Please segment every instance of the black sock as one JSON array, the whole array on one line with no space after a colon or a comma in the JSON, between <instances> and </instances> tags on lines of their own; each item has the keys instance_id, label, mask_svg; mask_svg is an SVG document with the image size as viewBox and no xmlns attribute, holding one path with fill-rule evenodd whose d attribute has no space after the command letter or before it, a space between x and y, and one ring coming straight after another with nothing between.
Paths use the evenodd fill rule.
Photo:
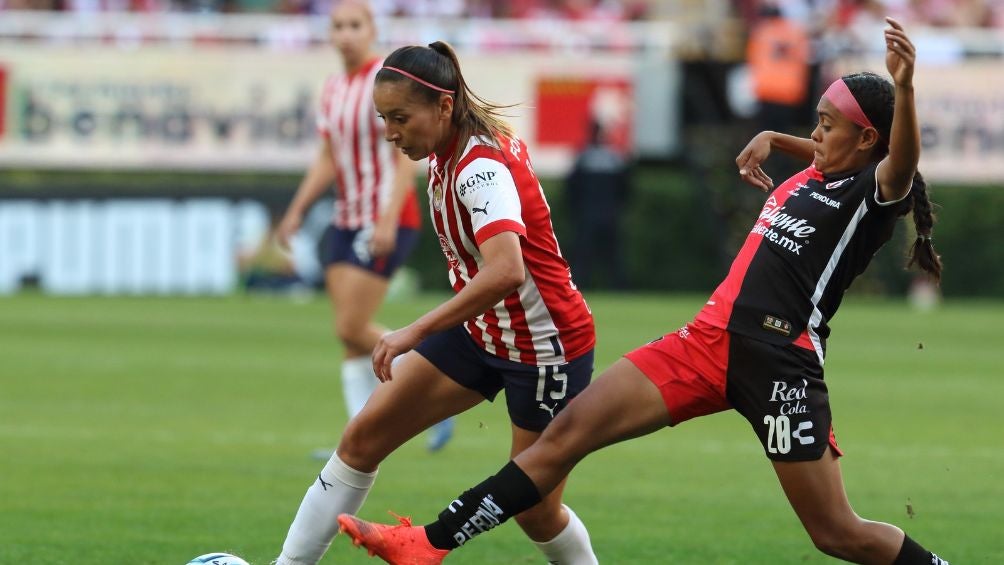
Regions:
<instances>
[{"instance_id":1,"label":"black sock","mask_svg":"<svg viewBox=\"0 0 1004 565\"><path fill-rule=\"evenodd\" d=\"M948 562L941 559L933 553L925 549L905 534L903 544L899 553L892 565L949 565Z\"/></svg>"},{"instance_id":2,"label":"black sock","mask_svg":"<svg viewBox=\"0 0 1004 565\"><path fill-rule=\"evenodd\" d=\"M532 480L512 461L511 461L496 474L463 494L439 514L438 520L425 526L426 535L433 546L440 549L454 549L479 534L489 530L542 501L541 496Z\"/></svg>"}]
</instances>

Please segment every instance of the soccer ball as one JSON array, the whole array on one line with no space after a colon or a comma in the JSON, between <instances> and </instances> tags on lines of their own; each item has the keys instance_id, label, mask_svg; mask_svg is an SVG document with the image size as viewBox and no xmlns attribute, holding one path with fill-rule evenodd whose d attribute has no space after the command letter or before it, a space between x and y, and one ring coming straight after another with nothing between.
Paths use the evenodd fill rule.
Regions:
<instances>
[{"instance_id":1,"label":"soccer ball","mask_svg":"<svg viewBox=\"0 0 1004 565\"><path fill-rule=\"evenodd\" d=\"M188 565L249 565L248 562L241 558L227 553L209 553L194 558L188 562Z\"/></svg>"}]
</instances>

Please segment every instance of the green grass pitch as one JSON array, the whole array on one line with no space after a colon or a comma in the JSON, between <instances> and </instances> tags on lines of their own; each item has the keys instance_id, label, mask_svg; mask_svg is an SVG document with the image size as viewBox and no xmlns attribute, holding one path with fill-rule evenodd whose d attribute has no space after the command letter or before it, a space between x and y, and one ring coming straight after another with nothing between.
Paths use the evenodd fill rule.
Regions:
<instances>
[{"instance_id":1,"label":"green grass pitch","mask_svg":"<svg viewBox=\"0 0 1004 565\"><path fill-rule=\"evenodd\" d=\"M313 449L334 445L345 418L337 376L340 352L331 334L328 307L322 296L305 303L265 298L52 298L26 295L0 299L0 564L181 564L206 551L230 551L260 565L275 557L303 493L322 465L308 456ZM850 299L834 321L827 370L838 437L847 454L842 464L852 505L864 517L894 522L955 564L1004 564L1004 302L951 302L932 312L916 312L899 302ZM727 412L606 449L585 460L572 475L566 498L590 528L596 552L603 563L752 564L823 563L790 510L752 432L738 415ZM456 439L440 454L426 454L422 437L406 445L386 461L361 515L389 521L388 509L426 522L457 494L499 468L507 460L509 431L503 405L485 404L459 417ZM704 296L624 296L588 295L598 326L597 369L603 369L624 352L685 323L703 303ZM509 524L455 552L448 562L479 564L543 563L515 525ZM386 306L379 318L393 328L405 324L444 297L422 296ZM372 563L339 535L323 563Z\"/></svg>"}]
</instances>

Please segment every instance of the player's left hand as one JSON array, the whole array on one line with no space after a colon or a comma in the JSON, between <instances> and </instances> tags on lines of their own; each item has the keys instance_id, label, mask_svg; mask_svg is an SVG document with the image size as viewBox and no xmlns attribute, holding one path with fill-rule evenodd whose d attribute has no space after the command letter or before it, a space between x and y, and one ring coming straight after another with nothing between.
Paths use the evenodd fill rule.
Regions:
<instances>
[{"instance_id":1,"label":"player's left hand","mask_svg":"<svg viewBox=\"0 0 1004 565\"><path fill-rule=\"evenodd\" d=\"M371 239L369 244L372 257L384 257L391 254L394 250L396 246L397 232L397 225L393 222L389 222L379 221L376 225Z\"/></svg>"},{"instance_id":2,"label":"player's left hand","mask_svg":"<svg viewBox=\"0 0 1004 565\"><path fill-rule=\"evenodd\" d=\"M385 333L375 346L373 354L373 369L378 379L382 382L386 382L392 380L391 368L393 360L398 356L411 350L421 342L422 337L412 324L401 329Z\"/></svg>"},{"instance_id":3,"label":"player's left hand","mask_svg":"<svg viewBox=\"0 0 1004 565\"><path fill-rule=\"evenodd\" d=\"M886 56L887 69L897 86L912 87L912 82L916 57L916 50L901 24L891 17L887 17L886 21L889 25L884 31L884 35L887 49Z\"/></svg>"},{"instance_id":4,"label":"player's left hand","mask_svg":"<svg viewBox=\"0 0 1004 565\"><path fill-rule=\"evenodd\" d=\"M772 132L766 131L758 134L749 142L736 159L736 163L742 180L764 192L768 192L774 188L773 180L762 170L761 165L771 153L770 136Z\"/></svg>"}]
</instances>

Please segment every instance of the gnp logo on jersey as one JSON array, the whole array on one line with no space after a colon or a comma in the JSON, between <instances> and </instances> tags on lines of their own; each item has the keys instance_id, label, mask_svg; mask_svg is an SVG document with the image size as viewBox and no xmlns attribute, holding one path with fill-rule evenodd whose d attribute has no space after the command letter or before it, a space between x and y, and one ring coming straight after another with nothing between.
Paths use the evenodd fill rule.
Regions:
<instances>
[{"instance_id":1,"label":"gnp logo on jersey","mask_svg":"<svg viewBox=\"0 0 1004 565\"><path fill-rule=\"evenodd\" d=\"M804 414L809 412L806 404L802 402L807 399L807 392L808 382L803 377L802 382L802 386L797 386L789 387L788 383L781 381L773 381L773 387L770 399L770 402L782 402L779 411L780 415Z\"/></svg>"},{"instance_id":2,"label":"gnp logo on jersey","mask_svg":"<svg viewBox=\"0 0 1004 565\"><path fill-rule=\"evenodd\" d=\"M460 196L465 196L469 189L472 193L486 186L497 186L498 182L494 180L497 175L496 171L486 171L484 172L476 173L458 185L458 189Z\"/></svg>"}]
</instances>

